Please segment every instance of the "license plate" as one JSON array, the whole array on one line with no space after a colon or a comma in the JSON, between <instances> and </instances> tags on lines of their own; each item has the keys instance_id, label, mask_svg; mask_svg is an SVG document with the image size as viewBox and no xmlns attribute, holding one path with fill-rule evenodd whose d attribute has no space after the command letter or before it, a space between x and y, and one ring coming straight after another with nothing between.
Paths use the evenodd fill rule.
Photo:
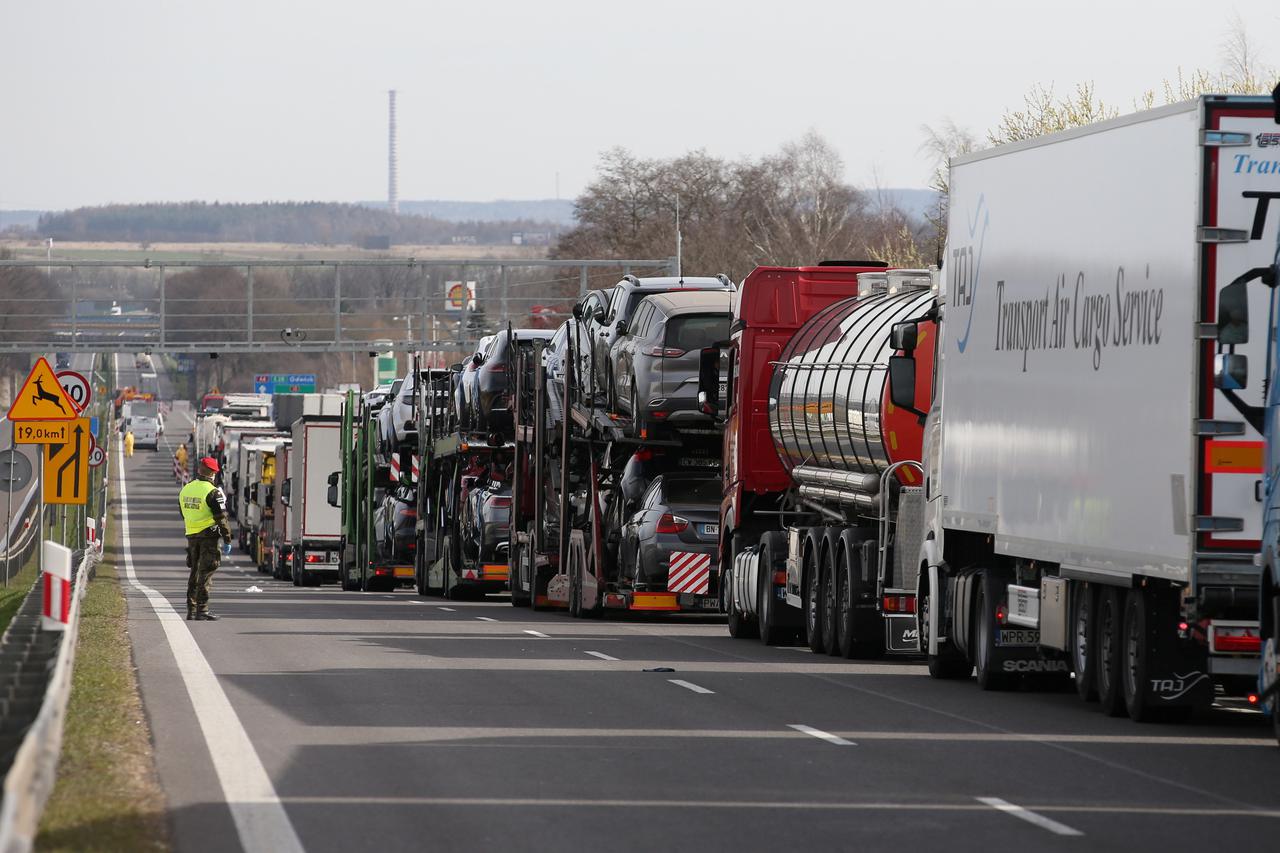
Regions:
<instances>
[{"instance_id":1,"label":"license plate","mask_svg":"<svg viewBox=\"0 0 1280 853\"><path fill-rule=\"evenodd\" d=\"M683 467L715 468L720 466L720 457L682 457L678 463Z\"/></svg>"},{"instance_id":2,"label":"license plate","mask_svg":"<svg viewBox=\"0 0 1280 853\"><path fill-rule=\"evenodd\" d=\"M702 534L718 536L719 534L719 524L702 524Z\"/></svg>"},{"instance_id":3,"label":"license plate","mask_svg":"<svg viewBox=\"0 0 1280 853\"><path fill-rule=\"evenodd\" d=\"M1039 642L1039 631L1034 629L1002 629L998 632L997 645L1004 647L1017 647L1036 646Z\"/></svg>"}]
</instances>

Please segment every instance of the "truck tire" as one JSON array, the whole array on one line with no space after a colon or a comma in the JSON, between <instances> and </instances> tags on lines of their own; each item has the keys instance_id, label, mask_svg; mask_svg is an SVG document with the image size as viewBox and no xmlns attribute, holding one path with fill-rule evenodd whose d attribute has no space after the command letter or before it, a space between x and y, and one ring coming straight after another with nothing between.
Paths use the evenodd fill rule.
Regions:
<instances>
[{"instance_id":1,"label":"truck tire","mask_svg":"<svg viewBox=\"0 0 1280 853\"><path fill-rule=\"evenodd\" d=\"M1170 670L1169 661L1161 656L1171 654L1158 640L1171 632L1170 614L1177 611L1177 602L1172 591L1157 586L1129 589L1125 600L1123 643L1121 647L1121 683L1125 709L1133 721L1144 722L1160 721L1175 722L1188 720L1196 710L1194 704L1160 705L1150 688L1152 673L1162 673Z\"/></svg>"},{"instance_id":2,"label":"truck tire","mask_svg":"<svg viewBox=\"0 0 1280 853\"><path fill-rule=\"evenodd\" d=\"M1012 678L996 668L996 609L999 598L997 577L989 570L982 570L973 604L972 617L969 621L973 626L974 635L972 644L977 684L983 691L1007 690L1012 684Z\"/></svg>"},{"instance_id":3,"label":"truck tire","mask_svg":"<svg viewBox=\"0 0 1280 853\"><path fill-rule=\"evenodd\" d=\"M819 559L820 585L820 607L822 643L823 651L832 656L839 654L838 635L839 602L836 563L836 552L838 548L838 541L829 534L824 539Z\"/></svg>"},{"instance_id":4,"label":"truck tire","mask_svg":"<svg viewBox=\"0 0 1280 853\"><path fill-rule=\"evenodd\" d=\"M785 538L781 532L771 531L762 535L760 543L760 568L757 579L757 621L759 637L762 643L769 646L787 643L794 638L795 629L784 624L784 612L777 597L774 582L774 576L779 558L785 553Z\"/></svg>"},{"instance_id":5,"label":"truck tire","mask_svg":"<svg viewBox=\"0 0 1280 853\"><path fill-rule=\"evenodd\" d=\"M851 659L873 659L883 656L885 637L884 626L877 612L858 606L865 593L867 585L864 575L861 548L857 546L861 540L854 529L848 529L841 536L836 562L838 611L837 636L840 656Z\"/></svg>"},{"instance_id":6,"label":"truck tire","mask_svg":"<svg viewBox=\"0 0 1280 853\"><path fill-rule=\"evenodd\" d=\"M941 606L934 602L928 583L928 573L922 566L917 583L917 633L920 645L920 651L926 655L928 671L932 678L942 680L955 680L968 677L972 671L972 666L953 644L948 642L940 647L937 654L929 654L930 637L929 630L929 615L933 607Z\"/></svg>"},{"instance_id":7,"label":"truck tire","mask_svg":"<svg viewBox=\"0 0 1280 853\"><path fill-rule=\"evenodd\" d=\"M1074 682L1077 693L1083 701L1096 701L1098 697L1095 681L1096 637L1096 623L1097 594L1092 586L1084 582L1072 581L1072 592L1070 641L1071 645L1071 661L1075 675Z\"/></svg>"},{"instance_id":8,"label":"truck tire","mask_svg":"<svg viewBox=\"0 0 1280 853\"><path fill-rule=\"evenodd\" d=\"M825 645L822 633L821 606L821 582L820 555L816 553L819 549L816 542L806 543L806 549L803 559L802 584L802 604L804 616L805 639L811 651L816 654L825 653Z\"/></svg>"},{"instance_id":9,"label":"truck tire","mask_svg":"<svg viewBox=\"0 0 1280 853\"><path fill-rule=\"evenodd\" d=\"M530 554L530 546L527 542L523 544L516 540L509 565L512 570L510 574L509 586L512 606L517 607L526 607L530 605L532 594L532 574L529 570L531 561ZM522 579L526 576L530 577L530 592L526 593L521 588Z\"/></svg>"},{"instance_id":10,"label":"truck tire","mask_svg":"<svg viewBox=\"0 0 1280 853\"><path fill-rule=\"evenodd\" d=\"M1095 680L1101 711L1110 716L1119 716L1126 712L1121 684L1123 609L1121 601L1121 591L1115 587L1107 586L1100 590L1097 596L1097 623L1095 635L1098 641L1095 652Z\"/></svg>"},{"instance_id":11,"label":"truck tire","mask_svg":"<svg viewBox=\"0 0 1280 853\"><path fill-rule=\"evenodd\" d=\"M1270 625L1264 625L1262 651L1262 674L1259 687L1265 689L1277 683L1277 655L1280 655L1280 649L1277 648L1280 636L1280 591L1264 583L1263 589L1262 610L1263 617L1270 613ZM1280 696L1273 695L1270 701L1270 713L1273 731L1278 743L1280 743Z\"/></svg>"}]
</instances>

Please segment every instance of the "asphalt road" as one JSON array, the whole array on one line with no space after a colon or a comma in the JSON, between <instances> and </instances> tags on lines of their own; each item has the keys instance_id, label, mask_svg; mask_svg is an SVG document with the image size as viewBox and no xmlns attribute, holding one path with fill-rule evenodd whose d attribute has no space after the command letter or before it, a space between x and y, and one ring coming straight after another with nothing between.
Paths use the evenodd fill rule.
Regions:
<instances>
[{"instance_id":1,"label":"asphalt road","mask_svg":"<svg viewBox=\"0 0 1280 853\"><path fill-rule=\"evenodd\" d=\"M344 593L333 586L301 590L258 574L238 552L216 577L212 603L223 618L215 623L183 622L186 571L169 448L123 460L126 492L116 503L118 529L127 532L127 587L134 652L180 851L271 850L901 850L1271 850L1280 849L1280 754L1256 713L1221 708L1193 725L1144 725L1105 717L1068 692L984 694L971 683L936 682L916 662L853 663L729 638L722 623L704 619L582 621L512 608L505 598L456 603L417 595ZM186 435L187 426L177 414L168 424L168 440Z\"/></svg>"}]
</instances>

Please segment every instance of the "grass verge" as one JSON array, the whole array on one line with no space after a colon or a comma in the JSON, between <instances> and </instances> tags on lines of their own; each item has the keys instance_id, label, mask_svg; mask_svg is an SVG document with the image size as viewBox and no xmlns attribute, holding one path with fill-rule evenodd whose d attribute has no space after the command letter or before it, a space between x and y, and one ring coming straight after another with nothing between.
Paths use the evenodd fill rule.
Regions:
<instances>
[{"instance_id":1,"label":"grass verge","mask_svg":"<svg viewBox=\"0 0 1280 853\"><path fill-rule=\"evenodd\" d=\"M7 628L34 584L38 574L38 548L32 548L22 568L9 580L7 585L0 589L0 635ZM0 574L5 567L0 563Z\"/></svg>"},{"instance_id":2,"label":"grass verge","mask_svg":"<svg viewBox=\"0 0 1280 853\"><path fill-rule=\"evenodd\" d=\"M125 601L117 574L114 555L119 553L117 535L86 592L82 605L79 640L56 785L42 817L35 849L44 851L171 851L164 796L156 773L149 726L143 710L132 659Z\"/></svg>"}]
</instances>

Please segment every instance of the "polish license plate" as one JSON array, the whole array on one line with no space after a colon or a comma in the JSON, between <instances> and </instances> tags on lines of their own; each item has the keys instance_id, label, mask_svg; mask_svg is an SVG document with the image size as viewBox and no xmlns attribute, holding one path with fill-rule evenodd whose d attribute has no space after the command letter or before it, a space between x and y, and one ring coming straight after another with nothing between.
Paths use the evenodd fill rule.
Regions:
<instances>
[{"instance_id":1,"label":"polish license plate","mask_svg":"<svg viewBox=\"0 0 1280 853\"><path fill-rule=\"evenodd\" d=\"M718 610L720 606L719 598L713 597L703 597L700 601L700 605L703 609Z\"/></svg>"},{"instance_id":2,"label":"polish license plate","mask_svg":"<svg viewBox=\"0 0 1280 853\"><path fill-rule=\"evenodd\" d=\"M719 524L701 524L703 535L718 536L719 534Z\"/></svg>"},{"instance_id":3,"label":"polish license plate","mask_svg":"<svg viewBox=\"0 0 1280 853\"><path fill-rule=\"evenodd\" d=\"M997 644L1002 647L1017 647L1036 646L1039 642L1039 631L1034 629L1002 629L998 631Z\"/></svg>"}]
</instances>

